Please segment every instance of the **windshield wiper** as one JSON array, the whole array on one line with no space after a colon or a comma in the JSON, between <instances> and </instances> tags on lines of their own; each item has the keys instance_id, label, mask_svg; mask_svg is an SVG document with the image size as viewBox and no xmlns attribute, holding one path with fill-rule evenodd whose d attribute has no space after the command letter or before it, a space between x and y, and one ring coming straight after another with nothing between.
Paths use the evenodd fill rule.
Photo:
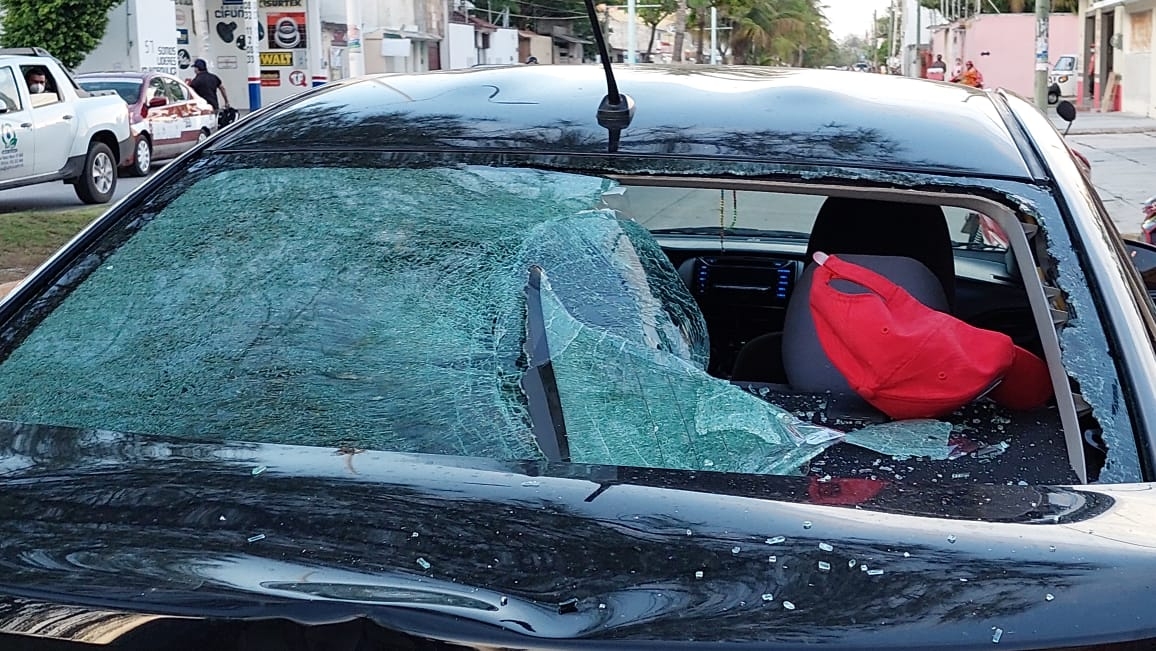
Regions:
<instances>
[{"instance_id":1,"label":"windshield wiper","mask_svg":"<svg viewBox=\"0 0 1156 651\"><path fill-rule=\"evenodd\" d=\"M759 237L773 239L808 239L808 234L795 231L779 230L769 230L753 228L722 228L715 226L698 226L694 227L682 227L651 229L651 233L657 235L698 235L717 236L721 234L725 236L752 237Z\"/></svg>"},{"instance_id":2,"label":"windshield wiper","mask_svg":"<svg viewBox=\"0 0 1156 651\"><path fill-rule=\"evenodd\" d=\"M535 265L530 268L528 281L525 287L527 312L526 327L526 351L529 358L529 367L523 376L522 387L527 396L533 432L541 450L550 461L570 462L570 453L561 403L548 345L541 297L543 284L546 280L544 269Z\"/></svg>"}]
</instances>

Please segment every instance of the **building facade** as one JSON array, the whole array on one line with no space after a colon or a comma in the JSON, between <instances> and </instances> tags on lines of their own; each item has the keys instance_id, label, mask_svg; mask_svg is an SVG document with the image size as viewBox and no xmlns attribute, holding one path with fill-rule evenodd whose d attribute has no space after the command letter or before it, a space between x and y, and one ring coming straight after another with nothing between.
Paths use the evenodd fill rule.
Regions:
<instances>
[{"instance_id":1,"label":"building facade","mask_svg":"<svg viewBox=\"0 0 1156 651\"><path fill-rule=\"evenodd\" d=\"M942 55L949 68L949 79L957 59L962 62L972 61L983 75L985 87L1006 89L1027 98L1035 97L1035 31L1036 25L1034 13L1012 14L980 14L934 27L931 51L932 55ZM1079 41L1079 18L1076 14L1052 13L1049 20L1049 60L1053 63L1062 56L1077 53Z\"/></svg>"},{"instance_id":2,"label":"building facade","mask_svg":"<svg viewBox=\"0 0 1156 651\"><path fill-rule=\"evenodd\" d=\"M1081 0L1080 77L1080 97L1084 105L1103 110L1120 110L1156 118L1156 66L1152 65L1153 41L1152 34L1156 0Z\"/></svg>"}]
</instances>

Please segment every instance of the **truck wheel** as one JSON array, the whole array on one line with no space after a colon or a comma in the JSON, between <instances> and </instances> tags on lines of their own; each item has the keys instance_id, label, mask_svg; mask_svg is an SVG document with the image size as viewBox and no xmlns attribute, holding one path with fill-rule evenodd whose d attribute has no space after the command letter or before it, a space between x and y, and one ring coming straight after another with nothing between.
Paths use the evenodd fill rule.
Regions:
<instances>
[{"instance_id":1,"label":"truck wheel","mask_svg":"<svg viewBox=\"0 0 1156 651\"><path fill-rule=\"evenodd\" d=\"M134 161L131 167L128 168L128 172L133 176L144 176L148 174L151 169L152 163L152 149L150 140L147 136L141 135L137 141L134 151Z\"/></svg>"},{"instance_id":2,"label":"truck wheel","mask_svg":"<svg viewBox=\"0 0 1156 651\"><path fill-rule=\"evenodd\" d=\"M103 143L94 141L89 146L81 176L75 181L75 190L77 195L84 203L91 204L106 203L111 200L116 187L117 177L117 166L111 149Z\"/></svg>"},{"instance_id":3,"label":"truck wheel","mask_svg":"<svg viewBox=\"0 0 1156 651\"><path fill-rule=\"evenodd\" d=\"M1052 105L1057 104L1060 98L1059 94L1052 91L1050 91L1047 96L1047 104Z\"/></svg>"}]
</instances>

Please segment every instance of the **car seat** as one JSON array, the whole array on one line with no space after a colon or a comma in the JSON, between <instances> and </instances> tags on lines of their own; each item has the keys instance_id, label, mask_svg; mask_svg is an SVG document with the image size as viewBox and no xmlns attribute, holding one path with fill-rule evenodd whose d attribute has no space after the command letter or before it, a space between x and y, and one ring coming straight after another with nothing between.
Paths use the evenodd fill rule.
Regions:
<instances>
[{"instance_id":1,"label":"car seat","mask_svg":"<svg viewBox=\"0 0 1156 651\"><path fill-rule=\"evenodd\" d=\"M810 314L809 298L813 268L812 256L817 251L834 254L883 274L929 307L950 313L954 307L955 289L954 253L944 213L939 206L868 199L830 197L824 203L816 218L808 244L806 266L789 299L783 331L765 334L750 341L738 352L731 380L789 385L795 391L849 393L851 388L827 358L818 341ZM843 291L856 291L843 286Z\"/></svg>"}]
</instances>

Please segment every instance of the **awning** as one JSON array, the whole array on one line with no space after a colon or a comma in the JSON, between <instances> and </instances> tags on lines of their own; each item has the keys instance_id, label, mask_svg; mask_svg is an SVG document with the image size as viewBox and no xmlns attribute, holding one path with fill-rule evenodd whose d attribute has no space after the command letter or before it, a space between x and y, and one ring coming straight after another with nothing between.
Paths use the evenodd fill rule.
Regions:
<instances>
[{"instance_id":1,"label":"awning","mask_svg":"<svg viewBox=\"0 0 1156 651\"><path fill-rule=\"evenodd\" d=\"M1119 6L1132 4L1137 0L1099 0L1092 3L1088 6L1088 11L1096 11L1113 8Z\"/></svg>"},{"instance_id":2,"label":"awning","mask_svg":"<svg viewBox=\"0 0 1156 651\"><path fill-rule=\"evenodd\" d=\"M553 34L552 37L554 40L573 44L583 44L588 45L593 43L590 41L586 40L566 34Z\"/></svg>"},{"instance_id":3,"label":"awning","mask_svg":"<svg viewBox=\"0 0 1156 651\"><path fill-rule=\"evenodd\" d=\"M499 28L498 26L483 19L475 17L469 17L468 20L474 27L476 32L489 33L495 33Z\"/></svg>"},{"instance_id":4,"label":"awning","mask_svg":"<svg viewBox=\"0 0 1156 651\"><path fill-rule=\"evenodd\" d=\"M401 38L422 41L442 41L442 36L426 32L414 30L414 31L399 29L391 29L383 28L381 31L384 37Z\"/></svg>"}]
</instances>

